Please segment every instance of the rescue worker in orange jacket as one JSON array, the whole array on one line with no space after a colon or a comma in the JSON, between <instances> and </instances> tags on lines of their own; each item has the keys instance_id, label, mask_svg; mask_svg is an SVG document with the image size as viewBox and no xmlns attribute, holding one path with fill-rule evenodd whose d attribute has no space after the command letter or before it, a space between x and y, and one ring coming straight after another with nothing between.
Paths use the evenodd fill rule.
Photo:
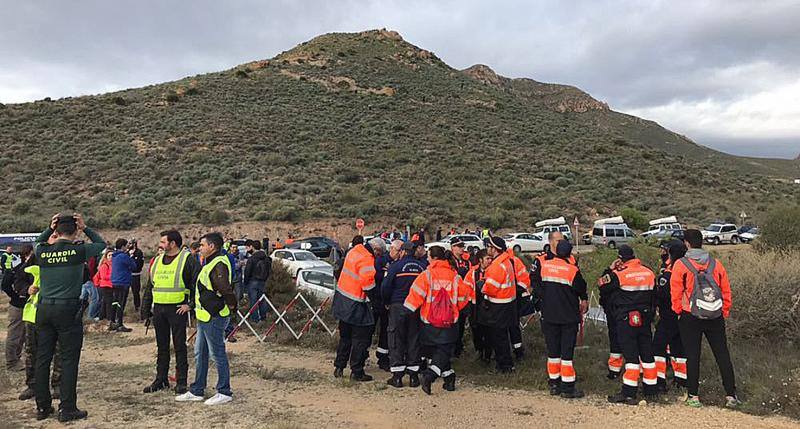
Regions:
<instances>
[{"instance_id":1,"label":"rescue worker in orange jacket","mask_svg":"<svg viewBox=\"0 0 800 429\"><path fill-rule=\"evenodd\" d=\"M456 271L463 280L468 273L471 267L470 260L470 254L465 249L465 244L459 237L455 237L450 240L451 250ZM460 357L463 351L463 338L465 327L466 317L459 319L459 335L454 352L454 357Z\"/></svg>"},{"instance_id":2,"label":"rescue worker in orange jacket","mask_svg":"<svg viewBox=\"0 0 800 429\"><path fill-rule=\"evenodd\" d=\"M469 318L473 343L475 350L480 356L482 361L488 364L490 362L492 354L492 346L488 336L488 328L485 322L485 316L482 312L481 308L483 305L484 295L479 292L482 288L485 281L485 271L491 263L493 258L489 256L486 250L482 249L477 252L474 258L477 263L473 265L464 280L471 290L472 298L470 308L471 309Z\"/></svg>"},{"instance_id":3,"label":"rescue worker in orange jacket","mask_svg":"<svg viewBox=\"0 0 800 429\"><path fill-rule=\"evenodd\" d=\"M429 250L430 265L413 283L404 304L405 308L410 312L416 312L419 308L422 327L420 335L421 344L428 347L431 352L431 363L421 375L421 388L427 394L431 395L431 384L438 376L444 379L443 388L449 391L455 390L455 373L451 366L451 360L458 334L458 322L461 317L461 312L467 305L471 299L470 289L456 272L452 254L440 246L433 246Z\"/></svg>"},{"instance_id":4,"label":"rescue worker in orange jacket","mask_svg":"<svg viewBox=\"0 0 800 429\"><path fill-rule=\"evenodd\" d=\"M371 381L373 377L363 372L375 324L375 320L369 297L379 292L375 283L375 259L383 254L387 248L382 238L372 238L368 243L356 245L347 253L334 296L332 307L334 316L339 322L340 339L336 352L334 377L342 377L343 371L349 360L351 370L350 379L357 381Z\"/></svg>"},{"instance_id":5,"label":"rescue worker in orange jacket","mask_svg":"<svg viewBox=\"0 0 800 429\"><path fill-rule=\"evenodd\" d=\"M532 296L532 290L530 273L522 260L515 255L510 258L514 272L514 278L516 285L516 300L517 314L518 318L530 315L535 312L535 307ZM514 356L518 361L523 359L525 352L522 340L522 331L518 319L516 323L512 324L509 328L509 336Z\"/></svg>"},{"instance_id":6,"label":"rescue worker in orange jacket","mask_svg":"<svg viewBox=\"0 0 800 429\"><path fill-rule=\"evenodd\" d=\"M588 300L586 284L578 267L571 262L572 246L567 240L560 240L555 247L555 255L545 257L540 266L533 276L534 292L541 301L541 324L546 343L548 360L547 367L550 390L551 395L560 395L564 398L578 398L584 395L575 385L576 375L573 364L574 349L582 316L588 309Z\"/></svg>"},{"instance_id":7,"label":"rescue worker in orange jacket","mask_svg":"<svg viewBox=\"0 0 800 429\"><path fill-rule=\"evenodd\" d=\"M669 356L672 360L673 376L673 382L680 387L684 387L686 383L686 359L680 335L677 315L672 309L670 282L673 267L676 261L684 257L687 250L685 245L680 240L672 240L660 246L666 253L665 263L657 279L655 289L656 305L660 320L656 323L652 346L656 367L658 380L657 384L660 392L666 392L667 353L669 349Z\"/></svg>"},{"instance_id":8,"label":"rescue worker in orange jacket","mask_svg":"<svg viewBox=\"0 0 800 429\"><path fill-rule=\"evenodd\" d=\"M485 316L484 322L488 329L488 337L495 355L497 372L508 373L513 370L513 362L511 356L511 346L508 332L510 327L519 323L516 305L516 291L515 272L513 264L513 252L508 250L505 242L502 238L494 236L483 239L488 255L492 257L494 261L485 269L485 280L480 292L483 296L483 303L479 312Z\"/></svg>"},{"instance_id":9,"label":"rescue worker in orange jacket","mask_svg":"<svg viewBox=\"0 0 800 429\"><path fill-rule=\"evenodd\" d=\"M652 349L651 325L653 317L655 274L635 257L634 249L627 245L621 245L618 251L619 256L603 274L598 283L601 290L605 288L618 289L613 302L613 312L617 327L618 338L625 360L625 371L622 376L623 382L620 392L608 397L609 402L633 405L638 404L637 395L640 372L642 373L643 389L645 397L652 398L657 395L657 372Z\"/></svg>"}]
</instances>

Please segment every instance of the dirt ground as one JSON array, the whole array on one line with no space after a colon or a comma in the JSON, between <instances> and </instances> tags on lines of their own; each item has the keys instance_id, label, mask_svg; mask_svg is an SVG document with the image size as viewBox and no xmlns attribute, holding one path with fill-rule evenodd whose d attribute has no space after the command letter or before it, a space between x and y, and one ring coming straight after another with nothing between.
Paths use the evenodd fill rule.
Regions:
<instances>
[{"instance_id":1,"label":"dirt ground","mask_svg":"<svg viewBox=\"0 0 800 429\"><path fill-rule=\"evenodd\" d=\"M228 345L235 402L217 407L208 407L201 403L176 403L172 393L143 394L141 389L153 379L155 368L155 340L152 330L146 337L142 323L129 323L134 330L131 334L105 333L100 325L88 325L81 361L78 391L79 406L89 411L88 420L70 424L76 428L88 428L239 427L303 428L308 427L392 428L469 427L500 428L513 427L610 427L779 428L800 427L798 422L779 417L759 417L713 407L693 410L678 403L634 406L610 405L599 395L571 401L553 398L545 393L482 387L471 384L468 378L459 379L457 392L445 392L437 382L432 396L427 396L419 389L387 387L384 382L388 375L371 365L367 371L377 377L375 382L359 384L332 378L332 352L256 342L252 336L240 335L237 343ZM53 428L62 426L53 417L41 423L35 420L35 404L33 400L23 402L16 399L24 380L23 372L7 373L3 367L0 371L0 428ZM212 363L206 395L212 395L216 376ZM193 361L190 356L190 381L193 376ZM6 338L4 324L0 338ZM6 314L4 302L0 311Z\"/></svg>"}]
</instances>

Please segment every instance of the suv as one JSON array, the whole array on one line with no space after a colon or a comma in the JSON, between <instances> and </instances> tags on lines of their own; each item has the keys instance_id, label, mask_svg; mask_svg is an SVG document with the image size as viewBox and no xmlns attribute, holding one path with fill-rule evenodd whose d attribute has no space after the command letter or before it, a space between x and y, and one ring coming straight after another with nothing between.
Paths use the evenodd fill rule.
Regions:
<instances>
[{"instance_id":1,"label":"suv","mask_svg":"<svg viewBox=\"0 0 800 429\"><path fill-rule=\"evenodd\" d=\"M535 234L540 236L546 240L548 239L550 232L556 231L560 231L566 240L571 241L572 239L572 234L570 226L565 224L560 225L550 225L542 227L536 230Z\"/></svg>"},{"instance_id":2,"label":"suv","mask_svg":"<svg viewBox=\"0 0 800 429\"><path fill-rule=\"evenodd\" d=\"M592 234L592 244L597 245L606 245L614 250L619 245L632 241L635 237L635 233L625 224L603 224L594 226Z\"/></svg>"},{"instance_id":3,"label":"suv","mask_svg":"<svg viewBox=\"0 0 800 429\"><path fill-rule=\"evenodd\" d=\"M651 225L648 230L641 234L642 237L657 236L669 236L668 231L677 230L681 230L683 229L680 223L665 223L661 224Z\"/></svg>"},{"instance_id":4,"label":"suv","mask_svg":"<svg viewBox=\"0 0 800 429\"><path fill-rule=\"evenodd\" d=\"M738 230L735 224L712 223L702 231L702 234L705 242L717 245L727 241L731 244L738 244L740 241Z\"/></svg>"}]
</instances>

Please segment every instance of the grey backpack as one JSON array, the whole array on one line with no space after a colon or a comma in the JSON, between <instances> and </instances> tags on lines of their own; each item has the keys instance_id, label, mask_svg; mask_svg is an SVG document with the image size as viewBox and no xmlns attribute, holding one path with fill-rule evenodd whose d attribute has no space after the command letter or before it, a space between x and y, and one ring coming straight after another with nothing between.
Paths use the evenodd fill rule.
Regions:
<instances>
[{"instance_id":1,"label":"grey backpack","mask_svg":"<svg viewBox=\"0 0 800 429\"><path fill-rule=\"evenodd\" d=\"M723 301L721 288L713 276L716 260L712 258L707 267L698 270L685 256L681 261L694 275L694 286L689 300L690 310L691 314L699 319L709 320L718 318L722 316Z\"/></svg>"}]
</instances>

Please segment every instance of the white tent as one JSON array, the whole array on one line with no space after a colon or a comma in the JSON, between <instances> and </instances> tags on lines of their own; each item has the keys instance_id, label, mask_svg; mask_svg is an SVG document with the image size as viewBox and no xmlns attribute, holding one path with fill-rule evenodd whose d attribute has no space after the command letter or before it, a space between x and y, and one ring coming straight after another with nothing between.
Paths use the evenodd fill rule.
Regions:
<instances>
[{"instance_id":1,"label":"white tent","mask_svg":"<svg viewBox=\"0 0 800 429\"><path fill-rule=\"evenodd\" d=\"M566 221L564 217L563 216L561 217L552 219L548 219L540 221L535 223L535 227L539 228L540 227L558 225L565 225Z\"/></svg>"},{"instance_id":2,"label":"white tent","mask_svg":"<svg viewBox=\"0 0 800 429\"><path fill-rule=\"evenodd\" d=\"M673 215L668 217L652 220L648 224L652 226L664 224L678 223L677 217Z\"/></svg>"},{"instance_id":3,"label":"white tent","mask_svg":"<svg viewBox=\"0 0 800 429\"><path fill-rule=\"evenodd\" d=\"M608 218L602 219L600 219L594 222L595 227L600 225L613 224L625 224L624 220L621 216L617 216L615 217Z\"/></svg>"}]
</instances>

